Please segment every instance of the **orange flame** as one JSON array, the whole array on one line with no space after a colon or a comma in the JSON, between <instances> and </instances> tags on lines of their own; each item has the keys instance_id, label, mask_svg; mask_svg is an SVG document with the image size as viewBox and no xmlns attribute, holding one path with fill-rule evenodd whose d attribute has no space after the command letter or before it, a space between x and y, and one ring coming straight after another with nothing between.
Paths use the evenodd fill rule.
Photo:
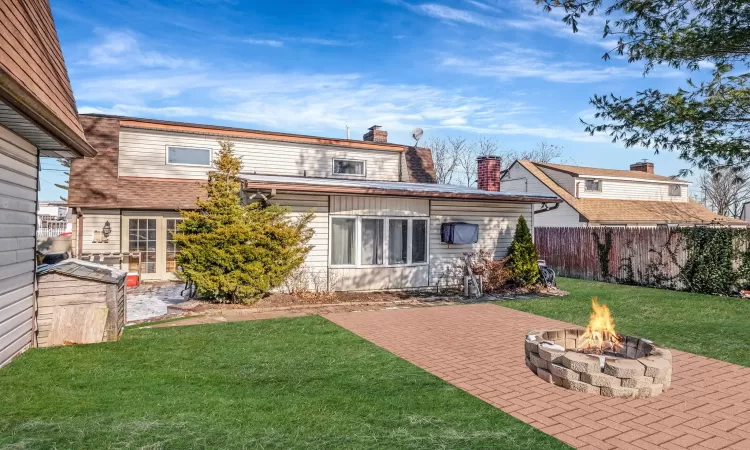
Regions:
<instances>
[{"instance_id":1,"label":"orange flame","mask_svg":"<svg viewBox=\"0 0 750 450\"><path fill-rule=\"evenodd\" d=\"M621 341L619 335L615 331L614 321L607 305L599 305L597 297L592 297L592 311L589 322L582 337L579 338L578 348L584 351L594 351L602 354L605 350L617 351L621 345Z\"/></svg>"}]
</instances>

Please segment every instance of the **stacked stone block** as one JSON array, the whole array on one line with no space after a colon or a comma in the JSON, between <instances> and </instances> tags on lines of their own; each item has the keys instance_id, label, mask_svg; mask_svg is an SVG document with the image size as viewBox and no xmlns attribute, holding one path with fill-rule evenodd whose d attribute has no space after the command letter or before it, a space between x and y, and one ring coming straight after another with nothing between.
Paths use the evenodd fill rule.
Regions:
<instances>
[{"instance_id":1,"label":"stacked stone block","mask_svg":"<svg viewBox=\"0 0 750 450\"><path fill-rule=\"evenodd\" d=\"M612 397L641 398L659 395L670 386L672 371L672 356L670 351L656 346L648 340L630 336L622 336L622 346L618 356L585 354L577 351L579 341L585 330L578 328L560 330L532 331L527 334L525 342L525 361L528 368L544 381L575 391L597 394Z\"/></svg>"}]
</instances>

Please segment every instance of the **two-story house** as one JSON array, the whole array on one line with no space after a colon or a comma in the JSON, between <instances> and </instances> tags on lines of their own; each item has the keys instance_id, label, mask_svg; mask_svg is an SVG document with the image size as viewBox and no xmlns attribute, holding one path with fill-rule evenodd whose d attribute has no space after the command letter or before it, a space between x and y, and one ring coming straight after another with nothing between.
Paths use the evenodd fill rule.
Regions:
<instances>
[{"instance_id":1,"label":"two-story house","mask_svg":"<svg viewBox=\"0 0 750 450\"><path fill-rule=\"evenodd\" d=\"M171 238L180 219L178 210L195 208L195 199L205 194L201 183L206 181L220 139L234 141L236 154L242 158L243 197L249 200L261 198L291 208L291 215L314 210L312 249L305 263L305 270L333 290L360 290L418 288L449 282L444 277L459 265L464 253L484 249L504 258L521 214L532 224L534 204L559 202L554 196L499 192L500 166L496 158L479 159L480 189L436 184L430 149L388 143L387 132L374 125L360 140L329 138L283 133L125 117L82 115L81 120L88 140L100 153L95 157L72 162L68 205L75 208L74 248L80 256L122 265L127 270L140 272L143 280L161 280L174 278L176 250ZM441 224L459 222L477 225L477 242L461 245L445 243L441 233Z\"/></svg>"},{"instance_id":2,"label":"two-story house","mask_svg":"<svg viewBox=\"0 0 750 450\"><path fill-rule=\"evenodd\" d=\"M654 173L654 164L646 161L632 164L629 170L604 169L517 160L503 173L501 191L524 192L532 194L555 195L564 202L536 218L536 226L576 227L595 226L634 226L639 227L708 225L717 223L733 226L747 225L741 221L715 214L704 206L688 197L689 182Z\"/></svg>"}]
</instances>

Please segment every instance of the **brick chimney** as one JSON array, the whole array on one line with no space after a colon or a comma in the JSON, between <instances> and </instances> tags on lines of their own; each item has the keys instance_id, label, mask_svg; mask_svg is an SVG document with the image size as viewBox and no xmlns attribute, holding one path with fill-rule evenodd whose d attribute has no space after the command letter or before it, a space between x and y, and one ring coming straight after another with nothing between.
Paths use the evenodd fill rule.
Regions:
<instances>
[{"instance_id":1,"label":"brick chimney","mask_svg":"<svg viewBox=\"0 0 750 450\"><path fill-rule=\"evenodd\" d=\"M362 136L364 141L376 142L387 143L387 138L388 134L386 130L381 130L381 126L377 125L374 125L367 130L369 131Z\"/></svg>"},{"instance_id":2,"label":"brick chimney","mask_svg":"<svg viewBox=\"0 0 750 450\"><path fill-rule=\"evenodd\" d=\"M499 156L481 156L477 158L477 173L478 177L477 186L479 190L494 191L500 191L501 166L502 160Z\"/></svg>"},{"instance_id":3,"label":"brick chimney","mask_svg":"<svg viewBox=\"0 0 750 450\"><path fill-rule=\"evenodd\" d=\"M645 172L653 174L654 172L654 165L652 162L646 161L642 161L630 165L630 170L633 171L638 171Z\"/></svg>"}]
</instances>

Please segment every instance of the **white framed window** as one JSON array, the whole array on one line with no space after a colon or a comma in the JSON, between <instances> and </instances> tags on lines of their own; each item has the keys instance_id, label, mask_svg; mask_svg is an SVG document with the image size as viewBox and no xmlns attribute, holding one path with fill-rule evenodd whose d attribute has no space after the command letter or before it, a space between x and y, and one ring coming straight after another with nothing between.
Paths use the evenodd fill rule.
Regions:
<instances>
[{"instance_id":1,"label":"white framed window","mask_svg":"<svg viewBox=\"0 0 750 450\"><path fill-rule=\"evenodd\" d=\"M333 158L333 175L341 175L366 176L366 162L362 160L357 160L343 159Z\"/></svg>"},{"instance_id":2,"label":"white framed window","mask_svg":"<svg viewBox=\"0 0 750 450\"><path fill-rule=\"evenodd\" d=\"M601 192L602 190L602 184L601 180L586 180L585 183L585 191L590 192Z\"/></svg>"},{"instance_id":3,"label":"white framed window","mask_svg":"<svg viewBox=\"0 0 750 450\"><path fill-rule=\"evenodd\" d=\"M361 218L361 265L383 265L384 261L383 257L384 253L384 242L385 233L384 231L385 219L371 218Z\"/></svg>"},{"instance_id":4,"label":"white framed window","mask_svg":"<svg viewBox=\"0 0 750 450\"><path fill-rule=\"evenodd\" d=\"M674 185L669 185L669 196L677 197L681 196L681 187L680 185L672 184Z\"/></svg>"},{"instance_id":5,"label":"white framed window","mask_svg":"<svg viewBox=\"0 0 750 450\"><path fill-rule=\"evenodd\" d=\"M355 265L356 243L356 228L357 222L355 218L342 218L336 217L331 219L331 265Z\"/></svg>"},{"instance_id":6,"label":"white framed window","mask_svg":"<svg viewBox=\"0 0 750 450\"><path fill-rule=\"evenodd\" d=\"M427 264L429 249L428 241L429 225L427 218L366 216L332 216L330 220L330 265L334 267L381 267L414 266Z\"/></svg>"},{"instance_id":7,"label":"white framed window","mask_svg":"<svg viewBox=\"0 0 750 450\"><path fill-rule=\"evenodd\" d=\"M208 148L197 148L174 146L167 146L166 162L170 165L179 165L202 166L210 167L212 162L212 150Z\"/></svg>"}]
</instances>

